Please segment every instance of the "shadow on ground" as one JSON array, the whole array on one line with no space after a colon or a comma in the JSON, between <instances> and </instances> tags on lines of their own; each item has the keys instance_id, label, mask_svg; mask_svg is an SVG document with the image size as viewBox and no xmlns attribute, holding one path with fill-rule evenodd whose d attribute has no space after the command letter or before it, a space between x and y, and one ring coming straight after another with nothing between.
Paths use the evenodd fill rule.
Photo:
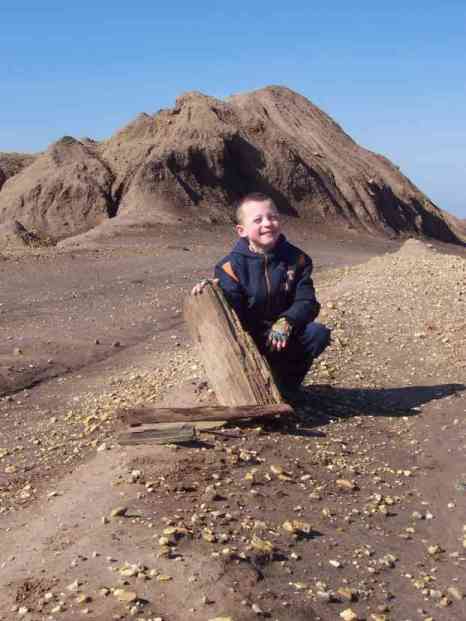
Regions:
<instances>
[{"instance_id":1,"label":"shadow on ground","mask_svg":"<svg viewBox=\"0 0 466 621\"><path fill-rule=\"evenodd\" d=\"M297 399L289 401L301 422L300 429L292 430L290 426L286 431L303 435L318 436L325 435L321 432L305 431L311 427L323 426L337 419L359 416L377 416L390 417L413 416L419 414L420 406L429 402L460 393L466 390L466 384L451 383L439 385L373 389L344 388L327 385L310 385L301 390ZM269 421L270 428L274 427L279 422Z\"/></svg>"}]
</instances>

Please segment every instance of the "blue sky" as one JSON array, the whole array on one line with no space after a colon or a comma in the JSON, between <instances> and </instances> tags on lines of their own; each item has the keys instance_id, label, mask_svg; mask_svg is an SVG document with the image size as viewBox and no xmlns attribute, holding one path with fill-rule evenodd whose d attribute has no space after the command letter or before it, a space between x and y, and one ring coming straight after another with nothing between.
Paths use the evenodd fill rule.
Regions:
<instances>
[{"instance_id":1,"label":"blue sky","mask_svg":"<svg viewBox=\"0 0 466 621\"><path fill-rule=\"evenodd\" d=\"M0 0L0 151L38 151L65 134L104 139L142 111L150 113L173 105L176 97L184 91L198 90L218 98L272 84L283 84L304 95L331 115L357 142L392 159L440 207L466 218L466 2L462 0L412 0L333 2L296 1L287 3L270 0L222 2L178 0L174 2L82 0L78 3Z\"/></svg>"}]
</instances>

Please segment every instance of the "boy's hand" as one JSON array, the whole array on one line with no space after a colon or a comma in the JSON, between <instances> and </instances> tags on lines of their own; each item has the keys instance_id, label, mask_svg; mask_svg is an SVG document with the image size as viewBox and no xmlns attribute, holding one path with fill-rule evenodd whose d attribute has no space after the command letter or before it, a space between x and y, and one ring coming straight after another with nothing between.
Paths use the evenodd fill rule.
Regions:
<instances>
[{"instance_id":1,"label":"boy's hand","mask_svg":"<svg viewBox=\"0 0 466 621\"><path fill-rule=\"evenodd\" d=\"M267 342L269 347L273 350L279 351L285 348L288 343L292 328L288 321L285 317L280 317L272 326L268 338Z\"/></svg>"},{"instance_id":2,"label":"boy's hand","mask_svg":"<svg viewBox=\"0 0 466 621\"><path fill-rule=\"evenodd\" d=\"M207 284L218 284L219 280L220 279L205 279L198 283L196 284L191 291L192 296L193 295L197 295L202 293L202 291Z\"/></svg>"}]
</instances>

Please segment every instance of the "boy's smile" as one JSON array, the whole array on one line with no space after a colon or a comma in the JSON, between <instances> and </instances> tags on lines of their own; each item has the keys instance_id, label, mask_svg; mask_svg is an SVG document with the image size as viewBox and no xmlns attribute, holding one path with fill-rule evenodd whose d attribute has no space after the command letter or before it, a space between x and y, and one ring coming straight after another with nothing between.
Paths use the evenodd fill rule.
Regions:
<instances>
[{"instance_id":1,"label":"boy's smile","mask_svg":"<svg viewBox=\"0 0 466 621\"><path fill-rule=\"evenodd\" d=\"M249 201L242 206L242 214L241 223L236 226L239 237L247 237L253 247L263 251L271 250L277 241L281 233L281 226L278 213L271 201Z\"/></svg>"}]
</instances>

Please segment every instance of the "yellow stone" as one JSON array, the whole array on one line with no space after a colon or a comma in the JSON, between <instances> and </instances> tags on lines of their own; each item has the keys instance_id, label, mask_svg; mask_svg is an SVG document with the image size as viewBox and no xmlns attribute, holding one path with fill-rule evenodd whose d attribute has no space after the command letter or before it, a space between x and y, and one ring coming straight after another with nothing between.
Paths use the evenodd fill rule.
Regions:
<instances>
[{"instance_id":1,"label":"yellow stone","mask_svg":"<svg viewBox=\"0 0 466 621\"><path fill-rule=\"evenodd\" d=\"M83 594L79 594L76 598L76 603L81 604L88 603L92 601L92 597L86 594L82 593Z\"/></svg>"},{"instance_id":2,"label":"yellow stone","mask_svg":"<svg viewBox=\"0 0 466 621\"><path fill-rule=\"evenodd\" d=\"M429 555L434 555L438 554L443 551L441 547L438 545L432 545L427 548Z\"/></svg>"},{"instance_id":3,"label":"yellow stone","mask_svg":"<svg viewBox=\"0 0 466 621\"><path fill-rule=\"evenodd\" d=\"M309 523L299 520L286 520L282 525L283 530L292 534L302 533L309 534L311 533L312 529L311 525Z\"/></svg>"},{"instance_id":4,"label":"yellow stone","mask_svg":"<svg viewBox=\"0 0 466 621\"><path fill-rule=\"evenodd\" d=\"M358 488L354 481L349 480L345 479L337 479L336 481L336 485L338 488L350 491L354 491Z\"/></svg>"},{"instance_id":5,"label":"yellow stone","mask_svg":"<svg viewBox=\"0 0 466 621\"><path fill-rule=\"evenodd\" d=\"M114 589L113 594L119 601L127 603L131 603L137 600L138 598L137 594L136 593L132 591L128 591L124 589Z\"/></svg>"},{"instance_id":6,"label":"yellow stone","mask_svg":"<svg viewBox=\"0 0 466 621\"><path fill-rule=\"evenodd\" d=\"M127 564L127 563L121 567L118 572L121 576L126 577L131 577L136 576L140 573L140 569L137 565Z\"/></svg>"},{"instance_id":7,"label":"yellow stone","mask_svg":"<svg viewBox=\"0 0 466 621\"><path fill-rule=\"evenodd\" d=\"M266 554L272 554L274 550L274 546L270 541L262 539L254 535L251 541L251 545L253 549L259 552Z\"/></svg>"},{"instance_id":8,"label":"yellow stone","mask_svg":"<svg viewBox=\"0 0 466 621\"><path fill-rule=\"evenodd\" d=\"M293 479L292 474L284 470L282 466L272 465L271 464L270 469L272 473L276 475L278 479L286 481L290 481Z\"/></svg>"},{"instance_id":9,"label":"yellow stone","mask_svg":"<svg viewBox=\"0 0 466 621\"><path fill-rule=\"evenodd\" d=\"M215 534L212 530L208 528L204 528L202 532L202 538L207 542L211 543L215 543L217 540L217 538Z\"/></svg>"},{"instance_id":10,"label":"yellow stone","mask_svg":"<svg viewBox=\"0 0 466 621\"><path fill-rule=\"evenodd\" d=\"M111 517L118 517L125 516L127 512L128 508L123 506L119 507L117 507L111 511Z\"/></svg>"}]
</instances>

